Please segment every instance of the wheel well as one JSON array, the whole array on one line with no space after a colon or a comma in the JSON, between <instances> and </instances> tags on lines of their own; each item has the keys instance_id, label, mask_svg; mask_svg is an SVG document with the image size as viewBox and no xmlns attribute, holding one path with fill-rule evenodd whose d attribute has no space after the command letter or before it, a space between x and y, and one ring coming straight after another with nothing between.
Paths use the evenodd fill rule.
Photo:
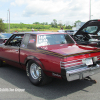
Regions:
<instances>
[{"instance_id":1,"label":"wheel well","mask_svg":"<svg viewBox=\"0 0 100 100\"><path fill-rule=\"evenodd\" d=\"M37 63L43 70L44 67L42 63L37 59L38 60L32 59L28 59L25 64L26 67L27 65L27 63L32 60L33 61L35 62L33 63Z\"/></svg>"},{"instance_id":2,"label":"wheel well","mask_svg":"<svg viewBox=\"0 0 100 100\"><path fill-rule=\"evenodd\" d=\"M30 59L26 61L25 65L25 67L30 60L31 62L31 59Z\"/></svg>"}]
</instances>

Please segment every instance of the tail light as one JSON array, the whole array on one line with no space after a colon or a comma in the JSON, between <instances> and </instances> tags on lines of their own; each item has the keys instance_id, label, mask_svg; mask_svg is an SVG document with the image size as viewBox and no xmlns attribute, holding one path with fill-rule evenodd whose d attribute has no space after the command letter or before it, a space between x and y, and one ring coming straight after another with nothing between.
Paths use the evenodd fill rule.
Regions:
<instances>
[{"instance_id":1,"label":"tail light","mask_svg":"<svg viewBox=\"0 0 100 100\"><path fill-rule=\"evenodd\" d=\"M61 69L62 68L68 68L80 66L87 66L85 65L89 66L87 65L93 65L93 62L98 62L96 61L100 60L100 55L92 58L88 58L76 60L68 61L64 62L66 61L60 62Z\"/></svg>"},{"instance_id":2,"label":"tail light","mask_svg":"<svg viewBox=\"0 0 100 100\"><path fill-rule=\"evenodd\" d=\"M82 59L78 60L74 60L65 62L61 62L61 67L67 68L68 67L74 67L79 65L83 65L84 63L83 64Z\"/></svg>"}]
</instances>

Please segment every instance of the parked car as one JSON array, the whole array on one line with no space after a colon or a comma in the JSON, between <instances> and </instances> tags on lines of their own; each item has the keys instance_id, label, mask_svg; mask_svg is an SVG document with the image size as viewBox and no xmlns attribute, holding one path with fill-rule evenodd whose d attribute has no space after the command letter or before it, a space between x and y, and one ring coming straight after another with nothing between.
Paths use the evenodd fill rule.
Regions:
<instances>
[{"instance_id":1,"label":"parked car","mask_svg":"<svg viewBox=\"0 0 100 100\"><path fill-rule=\"evenodd\" d=\"M27 75L31 82L35 85L46 84L46 83L51 81L53 77L54 78L65 79L68 81L71 81L79 79L83 79L87 77L97 73L100 72L100 49L96 47L86 46L76 44L76 43L68 34L64 33L58 33L52 32L54 33L36 32L20 32L22 33L17 33L12 35L6 42L5 44L0 44L0 66L2 66L3 62L5 62L10 65L21 68L25 70L26 70Z\"/></svg>"},{"instance_id":2,"label":"parked car","mask_svg":"<svg viewBox=\"0 0 100 100\"><path fill-rule=\"evenodd\" d=\"M13 35L9 33L0 33L0 44L3 43L5 43L7 40L9 38Z\"/></svg>"},{"instance_id":3,"label":"parked car","mask_svg":"<svg viewBox=\"0 0 100 100\"><path fill-rule=\"evenodd\" d=\"M91 20L87 22L73 35L71 35L73 38L78 44L87 45L95 46L100 47L100 20Z\"/></svg>"}]
</instances>

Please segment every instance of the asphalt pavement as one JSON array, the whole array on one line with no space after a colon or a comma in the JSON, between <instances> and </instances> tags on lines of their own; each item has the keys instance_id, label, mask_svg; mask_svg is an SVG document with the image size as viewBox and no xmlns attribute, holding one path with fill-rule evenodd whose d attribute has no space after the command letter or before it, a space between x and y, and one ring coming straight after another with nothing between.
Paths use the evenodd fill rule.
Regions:
<instances>
[{"instance_id":1,"label":"asphalt pavement","mask_svg":"<svg viewBox=\"0 0 100 100\"><path fill-rule=\"evenodd\" d=\"M2 67L0 67L0 100L100 100L100 73L97 74L91 77L97 81L97 83L95 84L92 82L84 80L79 80L71 82L67 82L66 80L55 79L50 83L46 85L42 86L34 86L29 80L26 75L26 72L22 70L11 66L6 65Z\"/></svg>"}]
</instances>

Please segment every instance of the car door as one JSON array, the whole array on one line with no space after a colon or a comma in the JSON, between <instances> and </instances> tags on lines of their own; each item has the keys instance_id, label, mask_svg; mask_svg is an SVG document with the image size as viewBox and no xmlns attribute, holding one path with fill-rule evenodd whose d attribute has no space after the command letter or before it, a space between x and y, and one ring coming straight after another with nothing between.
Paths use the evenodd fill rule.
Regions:
<instances>
[{"instance_id":1,"label":"car door","mask_svg":"<svg viewBox=\"0 0 100 100\"><path fill-rule=\"evenodd\" d=\"M17 34L12 36L2 48L2 50L3 52L1 53L1 56L6 62L9 63L10 65L13 65L18 67L20 67L20 64L19 64L20 62L19 62L19 52L21 51L19 50L20 48L19 44L21 41L18 40L21 40L21 38L19 38L19 36L21 37L20 35ZM19 42L18 41L19 41Z\"/></svg>"}]
</instances>

